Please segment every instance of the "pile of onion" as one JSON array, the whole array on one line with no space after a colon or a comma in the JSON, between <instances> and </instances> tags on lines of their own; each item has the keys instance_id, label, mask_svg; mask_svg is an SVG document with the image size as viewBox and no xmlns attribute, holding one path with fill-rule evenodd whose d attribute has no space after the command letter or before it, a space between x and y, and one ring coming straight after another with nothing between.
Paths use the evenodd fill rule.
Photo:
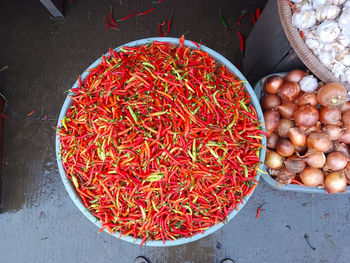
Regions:
<instances>
[{"instance_id":1,"label":"pile of onion","mask_svg":"<svg viewBox=\"0 0 350 263\"><path fill-rule=\"evenodd\" d=\"M264 94L261 100L267 132L267 153L265 163L270 173L276 180L278 184L298 183L308 187L324 187L328 193L342 193L350 182L350 154L349 150L350 142L350 102L347 102L348 97L346 89L339 83L329 83L318 87L314 92L303 90L299 83L307 74L304 70L293 70L284 77L273 75L265 79Z\"/></svg>"}]
</instances>

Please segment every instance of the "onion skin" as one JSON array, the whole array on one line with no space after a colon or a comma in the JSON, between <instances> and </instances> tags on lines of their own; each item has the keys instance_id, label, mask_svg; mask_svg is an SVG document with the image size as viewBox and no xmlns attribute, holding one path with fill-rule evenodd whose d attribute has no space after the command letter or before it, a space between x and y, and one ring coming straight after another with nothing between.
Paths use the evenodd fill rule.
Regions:
<instances>
[{"instance_id":1,"label":"onion skin","mask_svg":"<svg viewBox=\"0 0 350 263\"><path fill-rule=\"evenodd\" d=\"M344 131L343 135L340 137L339 141L346 144L350 144L350 132L349 130L345 130L347 131Z\"/></svg>"},{"instance_id":2,"label":"onion skin","mask_svg":"<svg viewBox=\"0 0 350 263\"><path fill-rule=\"evenodd\" d=\"M266 94L261 98L260 102L262 109L265 110L272 108L276 108L277 107L281 104L281 100L279 96L272 94Z\"/></svg>"},{"instance_id":3,"label":"onion skin","mask_svg":"<svg viewBox=\"0 0 350 263\"><path fill-rule=\"evenodd\" d=\"M292 143L296 146L301 147L306 145L306 136L304 132L300 129L297 127L293 127L288 130L288 136Z\"/></svg>"},{"instance_id":4,"label":"onion skin","mask_svg":"<svg viewBox=\"0 0 350 263\"><path fill-rule=\"evenodd\" d=\"M324 181L324 182L327 192L331 194L340 193L344 192L345 189L347 184L347 179L345 175L345 171L343 170L339 171L333 172L327 175Z\"/></svg>"},{"instance_id":5,"label":"onion skin","mask_svg":"<svg viewBox=\"0 0 350 263\"><path fill-rule=\"evenodd\" d=\"M339 126L330 124L323 127L322 130L329 136L330 140L337 140L341 138L344 133L344 130L340 127Z\"/></svg>"},{"instance_id":6,"label":"onion skin","mask_svg":"<svg viewBox=\"0 0 350 263\"><path fill-rule=\"evenodd\" d=\"M344 143L342 143L338 141L334 141L335 151L340 152L347 158L350 159L350 154L349 150L348 145L347 145Z\"/></svg>"},{"instance_id":7,"label":"onion skin","mask_svg":"<svg viewBox=\"0 0 350 263\"><path fill-rule=\"evenodd\" d=\"M267 132L266 132L268 136L273 132L274 132L277 127L278 124L280 119L280 115L278 111L273 109L270 109L264 112L264 117L266 129Z\"/></svg>"},{"instance_id":8,"label":"onion skin","mask_svg":"<svg viewBox=\"0 0 350 263\"><path fill-rule=\"evenodd\" d=\"M328 154L326 158L326 163L324 167L322 168L326 171L337 171L341 170L345 168L348 162L348 158L347 158L340 152L335 151Z\"/></svg>"},{"instance_id":9,"label":"onion skin","mask_svg":"<svg viewBox=\"0 0 350 263\"><path fill-rule=\"evenodd\" d=\"M346 111L350 110L350 101L348 101L341 107L341 111L342 113Z\"/></svg>"},{"instance_id":10,"label":"onion skin","mask_svg":"<svg viewBox=\"0 0 350 263\"><path fill-rule=\"evenodd\" d=\"M264 85L264 89L267 93L272 94L277 94L283 82L283 78L277 75L271 75L273 76L269 76L265 81Z\"/></svg>"},{"instance_id":11,"label":"onion skin","mask_svg":"<svg viewBox=\"0 0 350 263\"><path fill-rule=\"evenodd\" d=\"M304 171L301 172L299 176L302 182L305 186L315 187L318 186L323 185L324 177L323 172L319 169L311 167L307 167Z\"/></svg>"},{"instance_id":12,"label":"onion skin","mask_svg":"<svg viewBox=\"0 0 350 263\"><path fill-rule=\"evenodd\" d=\"M307 73L305 71L296 69L297 70L293 70L289 72L285 78L286 81L294 82L298 83L301 79L307 75Z\"/></svg>"},{"instance_id":13,"label":"onion skin","mask_svg":"<svg viewBox=\"0 0 350 263\"><path fill-rule=\"evenodd\" d=\"M267 151L266 154L265 161L265 165L272 169L279 169L281 168L283 164L283 160L282 156L281 156L277 153L273 151Z\"/></svg>"},{"instance_id":14,"label":"onion skin","mask_svg":"<svg viewBox=\"0 0 350 263\"><path fill-rule=\"evenodd\" d=\"M278 135L275 133L271 133L267 138L267 147L270 149L275 149L277 143L279 139Z\"/></svg>"},{"instance_id":15,"label":"onion skin","mask_svg":"<svg viewBox=\"0 0 350 263\"><path fill-rule=\"evenodd\" d=\"M295 110L298 109L298 105L296 103L292 102L285 102L278 106L278 109L282 117L288 119L292 119Z\"/></svg>"},{"instance_id":16,"label":"onion skin","mask_svg":"<svg viewBox=\"0 0 350 263\"><path fill-rule=\"evenodd\" d=\"M347 179L347 183L350 184L350 162L348 162L348 163L345 169L344 168L345 175Z\"/></svg>"},{"instance_id":17,"label":"onion skin","mask_svg":"<svg viewBox=\"0 0 350 263\"><path fill-rule=\"evenodd\" d=\"M309 149L308 151L303 158L308 166L315 168L323 168L325 164L326 160L325 154L321 152L319 152L313 149Z\"/></svg>"},{"instance_id":18,"label":"onion skin","mask_svg":"<svg viewBox=\"0 0 350 263\"><path fill-rule=\"evenodd\" d=\"M276 175L276 179L277 183L282 184L288 184L295 178L296 174L294 173L289 172L284 166L282 169L278 170L277 174Z\"/></svg>"},{"instance_id":19,"label":"onion skin","mask_svg":"<svg viewBox=\"0 0 350 263\"><path fill-rule=\"evenodd\" d=\"M288 81L283 83L279 90L279 95L282 99L284 101L292 101L296 100L300 92L300 86L295 82L288 82Z\"/></svg>"},{"instance_id":20,"label":"onion skin","mask_svg":"<svg viewBox=\"0 0 350 263\"><path fill-rule=\"evenodd\" d=\"M322 132L313 132L309 134L307 138L307 145L309 149L312 148L318 151L322 152L326 152L330 149L332 145L328 135Z\"/></svg>"},{"instance_id":21,"label":"onion skin","mask_svg":"<svg viewBox=\"0 0 350 263\"><path fill-rule=\"evenodd\" d=\"M293 155L289 157L284 161L284 164L287 170L292 173L299 173L301 172L305 169L306 165L304 161L299 157L295 155Z\"/></svg>"},{"instance_id":22,"label":"onion skin","mask_svg":"<svg viewBox=\"0 0 350 263\"><path fill-rule=\"evenodd\" d=\"M320 131L321 131L322 126L320 121L319 121L316 123L317 124L311 127L306 129L305 132L306 134L310 134L311 132Z\"/></svg>"},{"instance_id":23,"label":"onion skin","mask_svg":"<svg viewBox=\"0 0 350 263\"><path fill-rule=\"evenodd\" d=\"M350 128L350 110L346 111L345 111L342 115L341 119L345 127Z\"/></svg>"},{"instance_id":24,"label":"onion skin","mask_svg":"<svg viewBox=\"0 0 350 263\"><path fill-rule=\"evenodd\" d=\"M316 125L318 121L319 117L319 113L317 109L315 107L308 105L304 106L302 106L295 110L293 116L295 122L298 126L299 127L303 129L306 129Z\"/></svg>"},{"instance_id":25,"label":"onion skin","mask_svg":"<svg viewBox=\"0 0 350 263\"><path fill-rule=\"evenodd\" d=\"M317 98L317 94L313 92L305 92L307 93L303 93L298 99L298 105L301 106L310 105L315 107L318 103Z\"/></svg>"},{"instance_id":26,"label":"onion skin","mask_svg":"<svg viewBox=\"0 0 350 263\"><path fill-rule=\"evenodd\" d=\"M276 132L280 138L288 138L288 133L289 129L293 128L294 126L294 122L292 120L284 119L280 119L280 120L276 129Z\"/></svg>"},{"instance_id":27,"label":"onion skin","mask_svg":"<svg viewBox=\"0 0 350 263\"><path fill-rule=\"evenodd\" d=\"M294 153L295 149L295 148L291 141L287 139L280 139L277 143L276 148L276 152L280 155L284 157L288 157L292 155Z\"/></svg>"},{"instance_id":28,"label":"onion skin","mask_svg":"<svg viewBox=\"0 0 350 263\"><path fill-rule=\"evenodd\" d=\"M347 92L343 85L339 84L341 83L332 82L324 85L320 88L317 94L317 99L320 104L325 107L340 108L346 103L347 99Z\"/></svg>"},{"instance_id":29,"label":"onion skin","mask_svg":"<svg viewBox=\"0 0 350 263\"><path fill-rule=\"evenodd\" d=\"M319 111L319 119L322 123L326 125L330 124L339 125L341 121L342 117L341 111L340 108L334 108L326 107L322 107ZM350 114L349 116L349 123L350 121ZM344 113L343 116L345 115Z\"/></svg>"}]
</instances>

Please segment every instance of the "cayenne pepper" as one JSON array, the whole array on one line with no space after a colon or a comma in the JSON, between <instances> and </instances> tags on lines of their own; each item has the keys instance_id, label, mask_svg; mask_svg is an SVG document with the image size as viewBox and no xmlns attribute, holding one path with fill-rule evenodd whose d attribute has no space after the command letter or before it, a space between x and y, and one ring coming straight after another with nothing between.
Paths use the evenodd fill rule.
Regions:
<instances>
[{"instance_id":1,"label":"cayenne pepper","mask_svg":"<svg viewBox=\"0 0 350 263\"><path fill-rule=\"evenodd\" d=\"M71 90L72 105L60 123L57 132L60 143L61 160L67 175L76 189L84 204L102 224L100 231L119 232L119 236L128 235L142 239L141 246L148 240L173 240L202 233L211 226L225 221L228 215L242 203L244 197L250 195L258 183L255 179L260 161L257 155L261 148L262 131L258 117L250 102L250 96L245 90L243 81L219 64L203 50L186 47L182 36L178 46L156 41L148 45L121 48L119 52L111 49L107 57L103 56L99 65L92 69L84 81L79 78L78 87Z\"/></svg>"}]
</instances>

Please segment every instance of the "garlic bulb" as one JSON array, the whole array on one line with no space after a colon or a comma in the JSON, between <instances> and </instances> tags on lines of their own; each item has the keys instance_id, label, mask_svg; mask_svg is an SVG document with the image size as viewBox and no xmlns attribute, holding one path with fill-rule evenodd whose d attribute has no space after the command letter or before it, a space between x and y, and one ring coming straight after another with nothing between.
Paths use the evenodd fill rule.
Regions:
<instances>
[{"instance_id":1,"label":"garlic bulb","mask_svg":"<svg viewBox=\"0 0 350 263\"><path fill-rule=\"evenodd\" d=\"M307 75L300 80L299 85L302 91L307 92L314 92L318 87L318 82L316 78L312 75Z\"/></svg>"},{"instance_id":2,"label":"garlic bulb","mask_svg":"<svg viewBox=\"0 0 350 263\"><path fill-rule=\"evenodd\" d=\"M350 0L349 0L345 2L343 6L343 8L350 8Z\"/></svg>"},{"instance_id":3,"label":"garlic bulb","mask_svg":"<svg viewBox=\"0 0 350 263\"><path fill-rule=\"evenodd\" d=\"M319 52L319 53L315 55L317 55L319 59L322 63L323 64L328 67L330 67L333 62L334 58L335 57L331 54L333 53L327 52Z\"/></svg>"},{"instance_id":4,"label":"garlic bulb","mask_svg":"<svg viewBox=\"0 0 350 263\"><path fill-rule=\"evenodd\" d=\"M336 57L336 60L343 64L345 66L350 66L350 51L348 50L343 50L343 51L339 53Z\"/></svg>"},{"instance_id":5,"label":"garlic bulb","mask_svg":"<svg viewBox=\"0 0 350 263\"><path fill-rule=\"evenodd\" d=\"M338 16L340 12L340 8L338 6L330 5L325 5L318 7L316 11L316 17L318 21L323 21L327 19L329 20L333 20Z\"/></svg>"},{"instance_id":6,"label":"garlic bulb","mask_svg":"<svg viewBox=\"0 0 350 263\"><path fill-rule=\"evenodd\" d=\"M343 4L346 0L327 0L327 4L332 5L337 5L338 6Z\"/></svg>"},{"instance_id":7,"label":"garlic bulb","mask_svg":"<svg viewBox=\"0 0 350 263\"><path fill-rule=\"evenodd\" d=\"M319 40L319 41L328 43L334 41L338 36L340 32L340 30L337 23L336 22L327 20L327 21L322 22L317 28L316 31L316 35Z\"/></svg>"},{"instance_id":8,"label":"garlic bulb","mask_svg":"<svg viewBox=\"0 0 350 263\"><path fill-rule=\"evenodd\" d=\"M345 50L345 47L340 43L336 41L333 41L333 42L325 44L323 50L330 52L334 52L337 53L342 51Z\"/></svg>"},{"instance_id":9,"label":"garlic bulb","mask_svg":"<svg viewBox=\"0 0 350 263\"><path fill-rule=\"evenodd\" d=\"M301 5L299 5L299 7L300 11L313 10L313 9L312 5L311 5L307 3L301 3Z\"/></svg>"},{"instance_id":10,"label":"garlic bulb","mask_svg":"<svg viewBox=\"0 0 350 263\"><path fill-rule=\"evenodd\" d=\"M338 35L337 41L342 45L345 47L348 47L350 44L350 38L343 35L343 30L339 36Z\"/></svg>"},{"instance_id":11,"label":"garlic bulb","mask_svg":"<svg viewBox=\"0 0 350 263\"><path fill-rule=\"evenodd\" d=\"M345 8L339 18L338 24L341 29L346 29L344 28L350 27L350 8Z\"/></svg>"},{"instance_id":12,"label":"garlic bulb","mask_svg":"<svg viewBox=\"0 0 350 263\"><path fill-rule=\"evenodd\" d=\"M327 4L327 0L313 0L312 3L314 9L316 9L320 6Z\"/></svg>"},{"instance_id":13,"label":"garlic bulb","mask_svg":"<svg viewBox=\"0 0 350 263\"><path fill-rule=\"evenodd\" d=\"M305 11L295 12L292 17L292 21L293 25L297 27L301 30L303 30L311 27L315 25L316 21L316 16L315 11L311 10L303 10Z\"/></svg>"},{"instance_id":14,"label":"garlic bulb","mask_svg":"<svg viewBox=\"0 0 350 263\"><path fill-rule=\"evenodd\" d=\"M343 82L347 79L346 78L344 71L346 70L345 66L338 62L334 63L331 67L331 69L334 74L336 78L340 79L341 82Z\"/></svg>"},{"instance_id":15,"label":"garlic bulb","mask_svg":"<svg viewBox=\"0 0 350 263\"><path fill-rule=\"evenodd\" d=\"M307 39L305 39L305 43L310 49L315 50L319 49L320 45L320 44L317 40L309 38Z\"/></svg>"},{"instance_id":16,"label":"garlic bulb","mask_svg":"<svg viewBox=\"0 0 350 263\"><path fill-rule=\"evenodd\" d=\"M302 0L291 0L292 2L298 4L304 1Z\"/></svg>"},{"instance_id":17,"label":"garlic bulb","mask_svg":"<svg viewBox=\"0 0 350 263\"><path fill-rule=\"evenodd\" d=\"M349 69L344 73L346 81L350 83L350 69Z\"/></svg>"}]
</instances>

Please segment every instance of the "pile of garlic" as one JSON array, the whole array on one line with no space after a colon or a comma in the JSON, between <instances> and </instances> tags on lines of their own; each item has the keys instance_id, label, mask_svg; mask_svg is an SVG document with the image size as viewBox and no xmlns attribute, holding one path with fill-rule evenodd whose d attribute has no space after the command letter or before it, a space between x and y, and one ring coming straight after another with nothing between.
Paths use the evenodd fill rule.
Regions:
<instances>
[{"instance_id":1,"label":"pile of garlic","mask_svg":"<svg viewBox=\"0 0 350 263\"><path fill-rule=\"evenodd\" d=\"M348 87L350 84L350 0L290 0L296 4L297 9L294 11L292 19L293 25L303 32L305 43L313 52L320 61L334 73L336 77Z\"/></svg>"}]
</instances>

